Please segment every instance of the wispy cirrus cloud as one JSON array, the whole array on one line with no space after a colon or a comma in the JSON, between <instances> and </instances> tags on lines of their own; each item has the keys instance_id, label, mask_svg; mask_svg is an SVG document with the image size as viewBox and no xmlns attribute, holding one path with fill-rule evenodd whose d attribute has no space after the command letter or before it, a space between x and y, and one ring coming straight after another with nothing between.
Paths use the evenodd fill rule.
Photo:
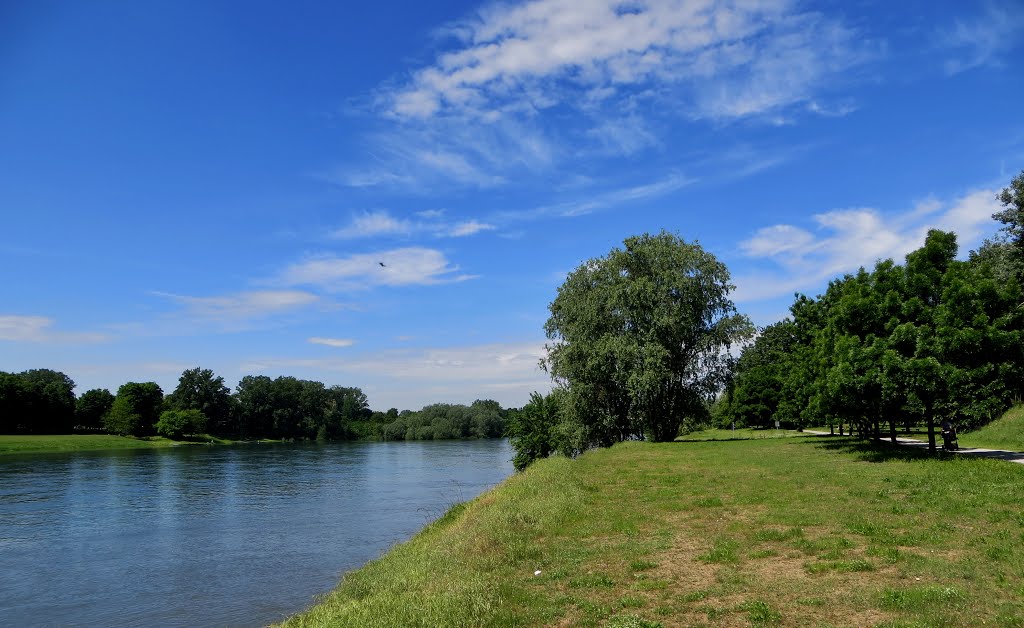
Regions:
<instances>
[{"instance_id":1,"label":"wispy cirrus cloud","mask_svg":"<svg viewBox=\"0 0 1024 628\"><path fill-rule=\"evenodd\" d=\"M587 194L579 194L574 199L552 204L515 211L498 212L498 217L507 221L527 220L548 216L573 217L586 215L604 209L611 208L639 201L665 196L697 181L680 173L671 173L663 178L639 184Z\"/></svg>"},{"instance_id":2,"label":"wispy cirrus cloud","mask_svg":"<svg viewBox=\"0 0 1024 628\"><path fill-rule=\"evenodd\" d=\"M956 20L951 28L942 29L936 36L939 46L953 51L956 56L947 59L944 68L947 74L952 75L990 64L1001 64L1008 53L1021 46L1024 41L1024 5L1014 1L1002 2L990 1L981 5L982 12L970 18Z\"/></svg>"},{"instance_id":3,"label":"wispy cirrus cloud","mask_svg":"<svg viewBox=\"0 0 1024 628\"><path fill-rule=\"evenodd\" d=\"M109 335L95 332L66 332L53 329L55 323L54 319L44 316L0 315L0 341L36 343L50 343L79 344L103 342L110 339Z\"/></svg>"},{"instance_id":4,"label":"wispy cirrus cloud","mask_svg":"<svg viewBox=\"0 0 1024 628\"><path fill-rule=\"evenodd\" d=\"M255 290L223 295L201 297L154 291L152 294L169 300L184 307L187 315L200 319L217 322L239 322L257 319L310 306L319 302L322 298L307 291L291 290Z\"/></svg>"},{"instance_id":5,"label":"wispy cirrus cloud","mask_svg":"<svg viewBox=\"0 0 1024 628\"><path fill-rule=\"evenodd\" d=\"M817 287L824 281L841 274L851 272L862 266L870 268L876 261L890 258L900 261L909 253L922 245L928 230L939 229L956 232L962 252L977 243L980 237L995 226L991 216L999 208L995 189L983 189L971 192L953 201L944 203L930 198L902 212L886 213L874 208L839 209L812 215L813 229L784 224L761 228L750 238L740 243L739 247L746 256L762 260L775 267L769 271L737 276L735 281L738 287L735 297L737 301L753 301L787 295L793 292Z\"/></svg>"},{"instance_id":6,"label":"wispy cirrus cloud","mask_svg":"<svg viewBox=\"0 0 1024 628\"><path fill-rule=\"evenodd\" d=\"M496 229L496 226L473 219L464 221L450 222L442 220L444 213L434 209L416 213L419 219L397 218L385 209L356 214L350 224L331 233L331 237L342 239L354 239L385 236L397 236L406 237L416 234L427 234L437 237L464 237L482 232Z\"/></svg>"},{"instance_id":7,"label":"wispy cirrus cloud","mask_svg":"<svg viewBox=\"0 0 1024 628\"><path fill-rule=\"evenodd\" d=\"M307 343L326 346L336 348L342 348L349 347L355 344L355 340L351 339L332 338L322 337L311 337L307 339Z\"/></svg>"},{"instance_id":8,"label":"wispy cirrus cloud","mask_svg":"<svg viewBox=\"0 0 1024 628\"><path fill-rule=\"evenodd\" d=\"M409 247L373 253L362 253L341 257L330 255L315 257L288 266L272 281L290 286L314 286L330 292L363 289L380 286L396 287L418 285L434 285L443 283L458 282L477 278L473 275L459 273L459 267L451 264L442 251L421 247Z\"/></svg>"}]
</instances>

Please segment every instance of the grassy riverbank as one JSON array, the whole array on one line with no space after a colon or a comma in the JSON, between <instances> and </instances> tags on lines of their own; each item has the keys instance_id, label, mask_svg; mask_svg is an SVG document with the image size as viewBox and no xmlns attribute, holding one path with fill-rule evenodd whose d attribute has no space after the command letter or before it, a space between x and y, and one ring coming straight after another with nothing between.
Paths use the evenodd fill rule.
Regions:
<instances>
[{"instance_id":1,"label":"grassy riverbank","mask_svg":"<svg viewBox=\"0 0 1024 628\"><path fill-rule=\"evenodd\" d=\"M31 453L47 453L98 450L151 448L201 444L212 442L216 444L225 444L231 441L209 437L199 441L177 441L157 436L142 438L97 434L73 434L69 435L0 435L0 455Z\"/></svg>"},{"instance_id":2,"label":"grassy riverbank","mask_svg":"<svg viewBox=\"0 0 1024 628\"><path fill-rule=\"evenodd\" d=\"M665 443L626 443L573 460L547 459L470 503L458 506L409 542L351 574L317 606L289 620L286 625L439 626L603 625L608 626L733 625L1024 625L1024 467L996 461L946 457L931 458L919 451L863 444L847 439L807 436L795 438Z\"/></svg>"}]
</instances>

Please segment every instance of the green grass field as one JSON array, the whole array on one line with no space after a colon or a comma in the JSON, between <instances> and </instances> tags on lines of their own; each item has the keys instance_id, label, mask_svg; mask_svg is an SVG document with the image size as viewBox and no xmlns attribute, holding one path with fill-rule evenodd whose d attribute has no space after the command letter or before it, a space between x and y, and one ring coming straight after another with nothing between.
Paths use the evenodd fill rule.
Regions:
<instances>
[{"instance_id":1,"label":"green grass field","mask_svg":"<svg viewBox=\"0 0 1024 628\"><path fill-rule=\"evenodd\" d=\"M176 441L157 436L139 438L94 434L73 434L71 435L0 435L0 455L28 453L44 453L99 450L148 448L200 444L207 442L213 442L217 444L227 444L233 441L204 437L195 441Z\"/></svg>"},{"instance_id":2,"label":"green grass field","mask_svg":"<svg viewBox=\"0 0 1024 628\"><path fill-rule=\"evenodd\" d=\"M764 439L792 437L805 435L797 430L773 429L760 429L750 428L724 429L710 428L678 437L676 440L682 442L705 441L718 441Z\"/></svg>"},{"instance_id":3,"label":"green grass field","mask_svg":"<svg viewBox=\"0 0 1024 628\"><path fill-rule=\"evenodd\" d=\"M322 603L286 622L289 626L707 626L780 625L835 626L1024 626L1024 465L872 446L847 439L808 437L656 443L633 442L589 453L574 461L561 458L544 460L472 502L458 506L411 540L349 575Z\"/></svg>"},{"instance_id":4,"label":"green grass field","mask_svg":"<svg viewBox=\"0 0 1024 628\"><path fill-rule=\"evenodd\" d=\"M0 454L37 453L115 449L148 448L173 446L179 442L158 437L146 438L134 438L109 435L73 434L71 435L0 435Z\"/></svg>"}]
</instances>

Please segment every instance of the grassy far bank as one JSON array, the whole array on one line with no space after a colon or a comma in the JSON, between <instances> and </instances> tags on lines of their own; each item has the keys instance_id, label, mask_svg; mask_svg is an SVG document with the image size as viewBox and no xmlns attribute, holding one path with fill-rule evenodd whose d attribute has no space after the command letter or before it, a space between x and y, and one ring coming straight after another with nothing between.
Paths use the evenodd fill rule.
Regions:
<instances>
[{"instance_id":1,"label":"grassy far bank","mask_svg":"<svg viewBox=\"0 0 1024 628\"><path fill-rule=\"evenodd\" d=\"M918 451L877 448L844 439L811 436L723 442L629 443L587 454L575 461L559 458L544 460L472 502L456 507L413 539L353 573L319 605L286 621L287 626L352 625L381 626L498 626L581 625L585 626L754 625L881 626L1024 624L1024 468L996 461L944 456L932 458Z\"/></svg>"},{"instance_id":2,"label":"grassy far bank","mask_svg":"<svg viewBox=\"0 0 1024 628\"><path fill-rule=\"evenodd\" d=\"M217 444L224 444L232 442L205 436L201 441L178 441L156 436L140 438L97 434L71 434L69 435L0 435L0 455L27 453L45 453L79 451L121 449L131 449L165 447L213 442Z\"/></svg>"}]
</instances>

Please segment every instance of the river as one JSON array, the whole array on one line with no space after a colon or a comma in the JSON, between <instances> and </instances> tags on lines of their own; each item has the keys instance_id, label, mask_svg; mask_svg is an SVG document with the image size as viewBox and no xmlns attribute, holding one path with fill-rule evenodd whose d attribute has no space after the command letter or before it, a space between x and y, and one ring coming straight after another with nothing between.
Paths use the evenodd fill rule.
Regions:
<instances>
[{"instance_id":1,"label":"river","mask_svg":"<svg viewBox=\"0 0 1024 628\"><path fill-rule=\"evenodd\" d=\"M342 574L384 553L392 544L406 539L457 502L468 500L510 476L512 451L506 440L218 446L0 457L0 622L10 626L70 625L93 626L258 626L279 620L312 604L316 595L334 588Z\"/></svg>"}]
</instances>

